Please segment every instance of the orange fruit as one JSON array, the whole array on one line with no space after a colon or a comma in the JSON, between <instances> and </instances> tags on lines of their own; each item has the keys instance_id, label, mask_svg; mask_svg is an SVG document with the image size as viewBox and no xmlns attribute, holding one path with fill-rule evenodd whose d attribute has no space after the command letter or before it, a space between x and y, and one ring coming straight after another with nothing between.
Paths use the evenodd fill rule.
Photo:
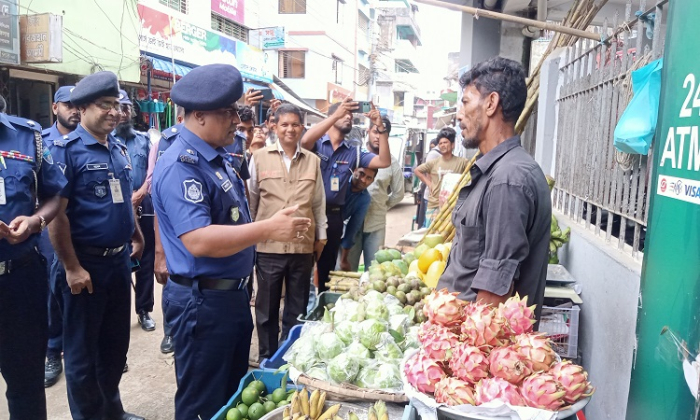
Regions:
<instances>
[{"instance_id":1,"label":"orange fruit","mask_svg":"<svg viewBox=\"0 0 700 420\"><path fill-rule=\"evenodd\" d=\"M438 261L442 261L443 257L441 252L437 249L431 248L422 253L418 260L418 267L421 272L426 273L433 262Z\"/></svg>"}]
</instances>

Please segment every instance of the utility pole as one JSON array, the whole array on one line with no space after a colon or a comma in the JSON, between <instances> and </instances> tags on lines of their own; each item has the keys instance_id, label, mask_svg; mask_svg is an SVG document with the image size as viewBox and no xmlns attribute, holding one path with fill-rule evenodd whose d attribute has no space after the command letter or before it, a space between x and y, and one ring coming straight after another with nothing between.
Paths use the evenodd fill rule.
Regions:
<instances>
[{"instance_id":1,"label":"utility pole","mask_svg":"<svg viewBox=\"0 0 700 420\"><path fill-rule=\"evenodd\" d=\"M369 81L368 96L367 100L374 101L376 94L377 64L378 54L377 42L380 34L376 32L378 28L376 17L379 10L375 9L375 19L370 21L371 45L371 50L369 58ZM380 106L376 102L375 106Z\"/></svg>"}]
</instances>

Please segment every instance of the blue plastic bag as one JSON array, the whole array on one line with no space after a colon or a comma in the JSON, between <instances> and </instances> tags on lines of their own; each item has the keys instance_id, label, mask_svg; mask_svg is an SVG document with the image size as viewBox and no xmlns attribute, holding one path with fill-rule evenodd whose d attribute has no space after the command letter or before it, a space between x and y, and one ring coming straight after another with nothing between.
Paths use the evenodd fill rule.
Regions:
<instances>
[{"instance_id":1,"label":"blue plastic bag","mask_svg":"<svg viewBox=\"0 0 700 420\"><path fill-rule=\"evenodd\" d=\"M618 151L626 153L647 155L655 132L658 118L661 81L661 70L663 66L663 60L659 59L631 73L634 95L617 124L614 133L614 146Z\"/></svg>"}]
</instances>

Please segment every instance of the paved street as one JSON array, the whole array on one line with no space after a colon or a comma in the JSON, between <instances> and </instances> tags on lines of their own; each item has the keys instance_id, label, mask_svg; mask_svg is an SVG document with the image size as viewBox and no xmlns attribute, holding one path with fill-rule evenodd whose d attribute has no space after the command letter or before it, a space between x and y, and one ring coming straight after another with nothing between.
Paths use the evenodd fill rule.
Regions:
<instances>
[{"instance_id":1,"label":"paved street","mask_svg":"<svg viewBox=\"0 0 700 420\"><path fill-rule=\"evenodd\" d=\"M120 387L124 406L127 411L144 416L149 420L172 420L174 408L173 400L176 389L173 356L160 354L159 347L162 336L162 315L160 307L161 287L156 284L156 307L152 315L158 325L155 332L144 332L138 324L135 313L132 317L132 328L131 341L128 357L129 371L123 375ZM403 202L389 212L386 244L393 245L411 229L411 222L416 210L412 197L407 195ZM46 390L48 412L50 420L70 420L64 378L62 374L60 381L52 387ZM5 398L0 398L0 418L8 418L7 406ZM254 335L251 351L251 359L257 359L257 343ZM0 391L4 397L5 387L4 381L0 381Z\"/></svg>"}]
</instances>

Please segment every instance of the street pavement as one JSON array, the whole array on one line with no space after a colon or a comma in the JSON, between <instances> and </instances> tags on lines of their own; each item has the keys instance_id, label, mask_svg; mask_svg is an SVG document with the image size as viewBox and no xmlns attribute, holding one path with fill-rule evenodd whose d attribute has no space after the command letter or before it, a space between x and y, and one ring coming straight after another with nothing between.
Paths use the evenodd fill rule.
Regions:
<instances>
[{"instance_id":1,"label":"street pavement","mask_svg":"<svg viewBox=\"0 0 700 420\"><path fill-rule=\"evenodd\" d=\"M143 416L149 420L170 420L174 418L174 405L173 400L176 389L173 354L165 355L160 352L159 348L163 333L162 326L161 295L162 287L156 283L155 298L156 306L152 315L157 324L156 331L144 332L138 324L136 315L132 314L131 340L128 355L129 371L122 376L120 388L123 403L126 411ZM407 195L403 201L389 212L387 219L386 244L390 246L396 244L400 238L411 230L412 220L416 210L412 196ZM62 374L59 382L46 390L48 416L49 420L71 420L66 394L65 378ZM6 399L0 396L0 418L9 418ZM250 360L257 360L257 340L254 332ZM4 396L6 389L4 380L0 380L0 395Z\"/></svg>"}]
</instances>

